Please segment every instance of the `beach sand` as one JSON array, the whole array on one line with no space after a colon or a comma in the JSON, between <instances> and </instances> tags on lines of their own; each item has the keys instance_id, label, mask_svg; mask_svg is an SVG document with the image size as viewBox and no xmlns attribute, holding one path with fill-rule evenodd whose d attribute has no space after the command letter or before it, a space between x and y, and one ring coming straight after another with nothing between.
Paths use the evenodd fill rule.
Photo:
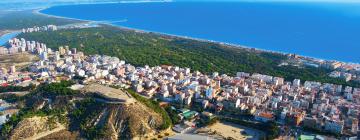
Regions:
<instances>
[{"instance_id":1,"label":"beach sand","mask_svg":"<svg viewBox=\"0 0 360 140\"><path fill-rule=\"evenodd\" d=\"M212 132L216 131L216 134L221 136L225 138L231 137L237 140L259 140L263 135L264 137L264 132L257 130L249 128L239 125L227 122L219 122L215 124L208 127L208 129Z\"/></svg>"}]
</instances>

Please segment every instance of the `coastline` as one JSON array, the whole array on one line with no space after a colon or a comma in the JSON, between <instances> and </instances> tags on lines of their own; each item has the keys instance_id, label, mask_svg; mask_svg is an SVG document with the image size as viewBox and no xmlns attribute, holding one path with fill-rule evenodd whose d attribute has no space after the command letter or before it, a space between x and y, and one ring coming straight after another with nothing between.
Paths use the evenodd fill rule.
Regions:
<instances>
[{"instance_id":1,"label":"coastline","mask_svg":"<svg viewBox=\"0 0 360 140\"><path fill-rule=\"evenodd\" d=\"M143 29L140 29L113 24L113 22L101 21L88 20L84 19L74 18L59 16L42 13L41 11L50 8L54 6L49 6L51 7L42 8L34 10L33 11L34 14L37 14L49 17L66 19L82 21L90 23L95 23L102 24L114 27L121 29L131 30L136 32L147 33L151 33L161 35L174 37L188 39L204 42L207 42L220 44L224 46L224 45L228 47L233 47L251 50L249 49L254 49L257 51L267 52L281 54L285 55L288 54L292 54L287 52L275 51L262 49L248 46L244 45L231 43L219 41L212 40L199 38L187 36L173 34L155 31L151 31ZM82 4L75 4L78 5L84 5ZM120 3L125 3L123 2L117 2ZM99 3L99 4L103 4L103 3ZM106 3L104 3L104 4L108 4Z\"/></svg>"},{"instance_id":2,"label":"coastline","mask_svg":"<svg viewBox=\"0 0 360 140\"><path fill-rule=\"evenodd\" d=\"M7 41L10 39L15 37L20 34L21 31L19 30L6 30L4 31L0 31L0 46L2 46L6 47Z\"/></svg>"},{"instance_id":3,"label":"coastline","mask_svg":"<svg viewBox=\"0 0 360 140\"><path fill-rule=\"evenodd\" d=\"M322 58L318 58L316 57L293 53L287 52L270 50L253 47L239 44L213 40L180 35L173 34L155 31L151 31L143 29L140 29L113 24L115 22L103 21L98 21L90 20L60 16L53 15L42 13L41 11L55 6L48 6L50 7L46 7L38 9L33 10L33 13L49 17L59 18L72 20L83 21L87 23L94 23L100 25L102 25L101 24L110 26L121 29L130 30L137 32L144 33L151 33L159 35L168 36L178 38L190 39L192 40L204 42L213 43L219 44L224 47L231 47L239 49L244 49L249 51L262 52L278 54L283 55L290 55L288 54L296 55L304 59L312 61L323 62L339 62L349 64L359 64L360 66L360 62L347 62L339 60ZM172 2L170 1L152 1L153 2ZM126 1L122 2L113 2L116 3L126 3ZM107 3L94 3L97 4L109 4ZM71 4L74 5L85 5L83 4ZM135 2L139 4L139 1ZM150 1L146 1L146 2L150 2ZM65 5L60 5L63 6Z\"/></svg>"},{"instance_id":4,"label":"coastline","mask_svg":"<svg viewBox=\"0 0 360 140\"><path fill-rule=\"evenodd\" d=\"M81 22L93 22L89 20L80 19L65 17L53 15L51 15L40 12L41 11L52 7L51 5L50 7L46 7L32 10L32 13L35 14L42 16L50 17L53 18L57 18L71 20L75 20Z\"/></svg>"},{"instance_id":5,"label":"coastline","mask_svg":"<svg viewBox=\"0 0 360 140\"><path fill-rule=\"evenodd\" d=\"M7 34L11 32L12 31L6 30L0 30L0 36L6 35Z\"/></svg>"}]
</instances>

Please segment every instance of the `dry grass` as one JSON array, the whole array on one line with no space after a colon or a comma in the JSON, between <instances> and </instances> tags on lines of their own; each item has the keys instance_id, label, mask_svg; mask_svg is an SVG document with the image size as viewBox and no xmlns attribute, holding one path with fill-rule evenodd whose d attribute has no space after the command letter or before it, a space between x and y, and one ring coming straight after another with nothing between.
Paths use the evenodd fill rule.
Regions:
<instances>
[{"instance_id":1,"label":"dry grass","mask_svg":"<svg viewBox=\"0 0 360 140\"><path fill-rule=\"evenodd\" d=\"M21 69L26 67L32 63L38 60L39 60L38 57L32 54L28 53L20 53L16 54L12 54L4 55L0 55L0 67L8 68L13 65L14 65L18 68L16 69Z\"/></svg>"}]
</instances>

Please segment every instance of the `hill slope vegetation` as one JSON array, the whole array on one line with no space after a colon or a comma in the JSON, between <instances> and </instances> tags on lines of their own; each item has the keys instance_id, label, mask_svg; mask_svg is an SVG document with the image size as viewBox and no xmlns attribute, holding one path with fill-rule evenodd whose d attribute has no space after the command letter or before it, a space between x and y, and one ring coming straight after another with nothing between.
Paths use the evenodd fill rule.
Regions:
<instances>
[{"instance_id":1,"label":"hill slope vegetation","mask_svg":"<svg viewBox=\"0 0 360 140\"><path fill-rule=\"evenodd\" d=\"M163 128L164 121L163 116L156 111L144 104L143 101L138 101L127 104L118 102L108 101L97 96L93 93L86 93L82 91L77 91L67 88L74 83L67 81L63 81L60 83L44 84L33 90L28 94L17 99L16 102L22 106L18 114L14 115L5 123L1 129L0 139L17 139L40 138L50 135L51 139L68 139L72 138L101 139L131 139L137 137L149 137L153 136L158 132L167 129L171 124L167 128ZM51 135L51 133L56 133L56 135Z\"/></svg>"}]
</instances>

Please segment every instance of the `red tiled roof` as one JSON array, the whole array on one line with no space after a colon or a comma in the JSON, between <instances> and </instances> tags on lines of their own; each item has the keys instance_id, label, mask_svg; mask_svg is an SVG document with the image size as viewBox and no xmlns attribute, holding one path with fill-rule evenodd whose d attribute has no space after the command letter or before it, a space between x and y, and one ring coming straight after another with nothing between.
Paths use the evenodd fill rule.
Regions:
<instances>
[{"instance_id":1,"label":"red tiled roof","mask_svg":"<svg viewBox=\"0 0 360 140\"><path fill-rule=\"evenodd\" d=\"M274 116L270 113L263 112L259 113L259 116L265 118L272 119L273 117Z\"/></svg>"}]
</instances>

